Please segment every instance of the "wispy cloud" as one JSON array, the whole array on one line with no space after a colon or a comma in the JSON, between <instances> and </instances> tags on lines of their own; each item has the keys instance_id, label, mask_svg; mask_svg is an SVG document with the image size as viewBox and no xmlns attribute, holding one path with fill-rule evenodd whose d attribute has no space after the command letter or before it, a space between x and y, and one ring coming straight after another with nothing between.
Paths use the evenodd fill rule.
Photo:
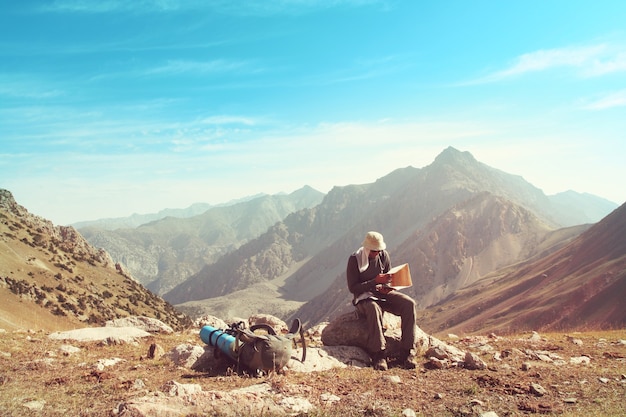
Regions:
<instances>
[{"instance_id":1,"label":"wispy cloud","mask_svg":"<svg viewBox=\"0 0 626 417\"><path fill-rule=\"evenodd\" d=\"M502 70L494 72L464 84L481 84L500 81L534 72L546 71L556 68L571 68L577 71L578 75L582 77L595 77L626 70L626 48L604 44L600 44L582 47L569 47L536 51L520 55L510 66Z\"/></svg>"},{"instance_id":2,"label":"wispy cloud","mask_svg":"<svg viewBox=\"0 0 626 417\"><path fill-rule=\"evenodd\" d=\"M582 106L584 109L593 110L603 110L616 107L622 107L626 106L626 89L614 92L589 102Z\"/></svg>"},{"instance_id":3,"label":"wispy cloud","mask_svg":"<svg viewBox=\"0 0 626 417\"><path fill-rule=\"evenodd\" d=\"M56 0L39 8L44 12L66 12L99 14L100 13L117 13L122 12L147 13L181 11L206 10L218 12L222 14L239 15L254 15L258 16L288 14L297 14L338 7L351 7L376 6L382 9L390 7L390 0L384 0L260 0L213 0L209 1L201 0L101 0L97 1L85 0Z\"/></svg>"},{"instance_id":4,"label":"wispy cloud","mask_svg":"<svg viewBox=\"0 0 626 417\"><path fill-rule=\"evenodd\" d=\"M40 100L57 97L65 95L64 91L58 88L47 85L37 80L30 79L28 76L15 76L8 74L0 74L0 97L2 96L16 98L23 98Z\"/></svg>"},{"instance_id":5,"label":"wispy cloud","mask_svg":"<svg viewBox=\"0 0 626 417\"><path fill-rule=\"evenodd\" d=\"M150 69L145 72L148 74L170 74L193 73L215 73L226 72L243 69L248 66L248 63L241 61L233 61L221 59L216 60L206 61L173 60L169 61L164 65Z\"/></svg>"}]
</instances>

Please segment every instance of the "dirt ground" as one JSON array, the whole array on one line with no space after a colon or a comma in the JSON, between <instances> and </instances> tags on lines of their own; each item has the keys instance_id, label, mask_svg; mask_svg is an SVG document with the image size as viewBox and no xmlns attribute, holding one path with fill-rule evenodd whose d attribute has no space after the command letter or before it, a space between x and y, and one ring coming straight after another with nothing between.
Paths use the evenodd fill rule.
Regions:
<instances>
[{"instance_id":1,"label":"dirt ground","mask_svg":"<svg viewBox=\"0 0 626 417\"><path fill-rule=\"evenodd\" d=\"M305 398L315 407L309 416L477 416L492 411L498 416L547 415L578 416L626 416L626 331L555 334L453 338L443 340L463 350L475 353L488 365L485 370L471 370L455 367L431 370L426 357L419 357L419 367L413 371L392 367L386 372L365 368L346 367L311 373L292 372L255 377L234 372L229 364L209 372L198 372L174 365L169 359L147 359L147 353L152 343L157 343L167 351L182 343L204 344L192 333L153 336L136 344L108 345L89 343L69 343L50 339L44 332L0 332L0 414L5 417L32 416L111 416L120 403L131 398L158 394L167 381L200 384L203 390L230 390L262 383L269 383L276 393ZM101 359L117 359L112 366L96 366Z\"/></svg>"}]
</instances>

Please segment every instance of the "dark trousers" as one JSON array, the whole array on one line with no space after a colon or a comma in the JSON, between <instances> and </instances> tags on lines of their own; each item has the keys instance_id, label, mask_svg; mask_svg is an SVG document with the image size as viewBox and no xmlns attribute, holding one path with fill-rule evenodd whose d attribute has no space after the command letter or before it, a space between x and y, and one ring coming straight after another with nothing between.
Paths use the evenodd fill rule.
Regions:
<instances>
[{"instance_id":1,"label":"dark trousers","mask_svg":"<svg viewBox=\"0 0 626 417\"><path fill-rule=\"evenodd\" d=\"M386 343L383 331L383 312L388 312L401 318L401 347L405 350L410 350L414 348L416 335L416 305L414 300L410 297L397 291L394 291L384 296L385 300L376 301L369 299L360 301L356 306L358 312L366 318L367 323L368 335L367 349L371 355L386 348Z\"/></svg>"}]
</instances>

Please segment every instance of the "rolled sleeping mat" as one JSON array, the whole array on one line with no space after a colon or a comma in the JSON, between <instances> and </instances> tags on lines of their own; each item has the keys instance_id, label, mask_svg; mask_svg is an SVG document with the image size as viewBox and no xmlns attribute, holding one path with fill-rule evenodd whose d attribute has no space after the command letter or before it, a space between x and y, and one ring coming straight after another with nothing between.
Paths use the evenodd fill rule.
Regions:
<instances>
[{"instance_id":1,"label":"rolled sleeping mat","mask_svg":"<svg viewBox=\"0 0 626 417\"><path fill-rule=\"evenodd\" d=\"M235 360L238 358L235 353L236 343L236 337L226 333L222 330L216 329L211 326L207 325L200 330L200 337L203 342L210 346L216 347L223 353Z\"/></svg>"}]
</instances>

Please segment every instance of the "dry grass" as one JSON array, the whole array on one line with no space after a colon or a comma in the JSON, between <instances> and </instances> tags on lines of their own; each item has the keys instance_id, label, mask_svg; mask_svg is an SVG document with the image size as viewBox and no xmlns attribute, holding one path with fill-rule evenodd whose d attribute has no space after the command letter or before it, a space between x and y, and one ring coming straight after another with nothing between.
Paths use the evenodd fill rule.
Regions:
<instances>
[{"instance_id":1,"label":"dry grass","mask_svg":"<svg viewBox=\"0 0 626 417\"><path fill-rule=\"evenodd\" d=\"M60 352L62 342L50 340L45 333L12 332L0 333L0 409L3 417L36 416L110 416L119 403L130 398L158 392L166 381L174 380L183 383L198 383L206 390L229 390L268 381L277 392L306 398L317 407L311 416L400 416L405 408L411 408L420 416L477 416L481 411L494 411L500 416L535 415L590 416L626 416L626 346L616 342L626 339L626 331L574 333L584 344L576 345L563 334L542 335L544 341L533 343L527 342L528 335L495 339L471 338L450 342L462 349L479 353L490 369L479 371L459 369L430 370L420 367L414 371L393 368L386 372L377 372L371 369L346 368L308 374L291 372L258 378L234 374L225 367L210 373L200 373L174 366L168 359L151 360L146 358L150 344L156 342L167 351L180 343L202 344L195 333L156 336L137 345L104 346L92 343L72 344L80 348L79 352L66 356ZM554 364L531 360L521 352L527 349L557 354L567 362L570 357L588 356L592 359L589 365ZM95 366L99 359L122 358L121 363L99 370ZM540 397L532 394L529 390L530 383L538 383L547 390L546 394ZM331 394L341 399L330 407L323 405L324 394ZM31 401L45 402L42 410L32 410L27 407ZM509 352L508 356L499 361L494 359L494 352ZM530 362L530 370L522 370L523 362ZM565 401L574 397L577 402L570 404Z\"/></svg>"}]
</instances>

